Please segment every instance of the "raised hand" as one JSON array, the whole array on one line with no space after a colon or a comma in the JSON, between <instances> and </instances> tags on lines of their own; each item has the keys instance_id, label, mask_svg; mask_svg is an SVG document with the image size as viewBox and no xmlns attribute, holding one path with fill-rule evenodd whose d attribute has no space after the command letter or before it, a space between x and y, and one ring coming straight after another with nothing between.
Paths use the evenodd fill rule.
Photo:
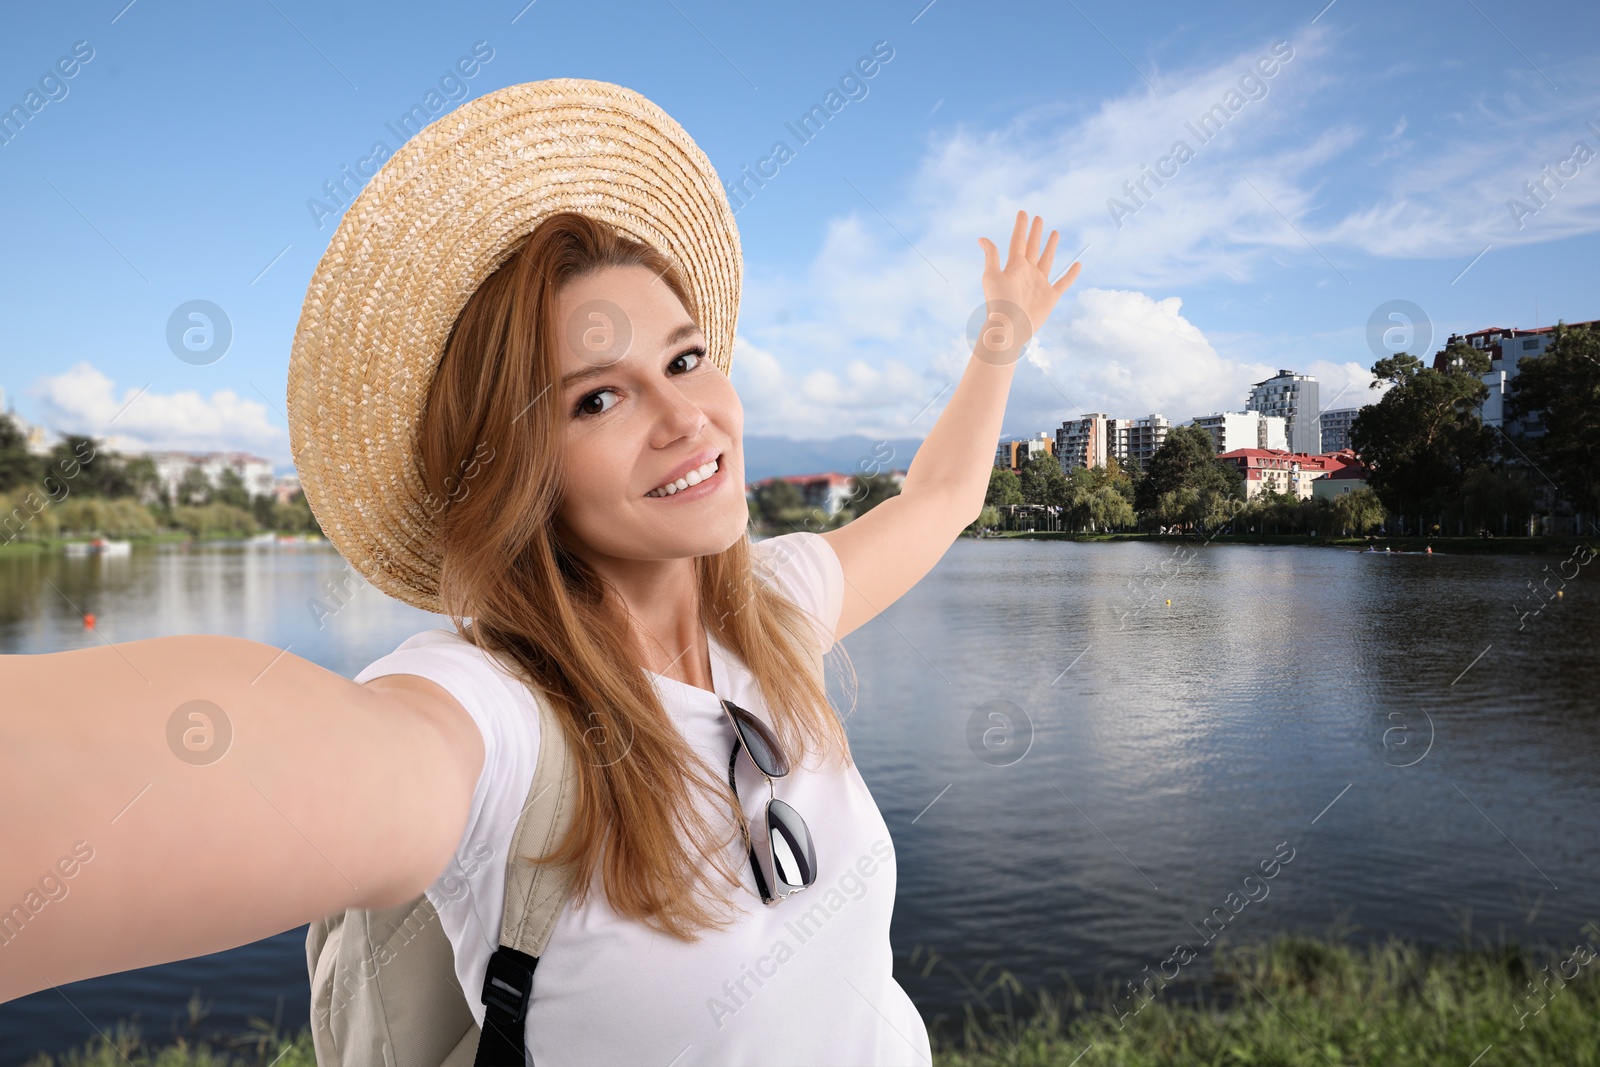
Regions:
<instances>
[{"instance_id":1,"label":"raised hand","mask_svg":"<svg viewBox=\"0 0 1600 1067\"><path fill-rule=\"evenodd\" d=\"M1035 216L1024 237L1027 212L1019 210L1014 226L1006 264L1001 269L997 247L985 237L978 238L986 258L982 282L988 309L988 320L979 342L991 350L991 360L1015 361L1023 346L1046 321L1056 303L1078 276L1081 264L1074 262L1061 278L1052 284L1049 279L1059 233L1053 229L1041 255L1039 245L1043 218Z\"/></svg>"}]
</instances>

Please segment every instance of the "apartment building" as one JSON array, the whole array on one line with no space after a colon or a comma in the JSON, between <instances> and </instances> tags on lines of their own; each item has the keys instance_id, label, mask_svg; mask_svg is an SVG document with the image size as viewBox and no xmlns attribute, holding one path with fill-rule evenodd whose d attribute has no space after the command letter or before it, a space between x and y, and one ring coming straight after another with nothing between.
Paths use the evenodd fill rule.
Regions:
<instances>
[{"instance_id":1,"label":"apartment building","mask_svg":"<svg viewBox=\"0 0 1600 1067\"><path fill-rule=\"evenodd\" d=\"M1535 436L1543 431L1538 418L1527 420L1523 425L1516 425L1505 418L1505 401L1522 360L1543 354L1553 340L1554 326L1529 329L1490 327L1463 335L1451 335L1446 344L1434 357L1433 368L1442 371L1446 366L1446 351L1453 343L1462 342L1489 354L1492 368L1482 378L1489 390L1489 395L1480 411L1483 423L1513 433L1520 431ZM1590 320L1585 322L1566 324L1573 327L1600 328L1600 320Z\"/></svg>"},{"instance_id":2,"label":"apartment building","mask_svg":"<svg viewBox=\"0 0 1600 1067\"><path fill-rule=\"evenodd\" d=\"M996 449L994 467L1017 471L1033 456L1041 453L1054 456L1055 441L1047 431L1040 431L1037 436L1030 438L1008 438L1001 441Z\"/></svg>"},{"instance_id":3,"label":"apartment building","mask_svg":"<svg viewBox=\"0 0 1600 1067\"><path fill-rule=\"evenodd\" d=\"M1247 410L1285 418L1289 450L1307 454L1317 454L1323 451L1319 413L1319 382L1314 376L1297 374L1291 370L1280 369L1277 375L1252 385L1246 405Z\"/></svg>"},{"instance_id":4,"label":"apartment building","mask_svg":"<svg viewBox=\"0 0 1600 1067\"><path fill-rule=\"evenodd\" d=\"M1165 440L1172 423L1162 415L1153 413L1147 416L1130 420L1107 420L1108 452L1116 456L1123 466L1134 466L1143 469Z\"/></svg>"},{"instance_id":5,"label":"apartment building","mask_svg":"<svg viewBox=\"0 0 1600 1067\"><path fill-rule=\"evenodd\" d=\"M1323 411L1319 418L1321 433L1321 451L1332 452L1350 448L1350 429L1359 408L1341 408Z\"/></svg>"},{"instance_id":6,"label":"apartment building","mask_svg":"<svg viewBox=\"0 0 1600 1067\"><path fill-rule=\"evenodd\" d=\"M275 495L277 481L271 460L242 452L219 452L201 453L178 451L147 452L154 463L161 483L171 500L176 504L178 488L187 469L191 466L198 466L211 487L220 487L222 471L230 468L239 474L249 495Z\"/></svg>"},{"instance_id":7,"label":"apartment building","mask_svg":"<svg viewBox=\"0 0 1600 1067\"><path fill-rule=\"evenodd\" d=\"M1283 417L1263 414L1254 410L1216 413L1192 418L1188 424L1205 429L1212 435L1215 451L1219 454L1241 448L1251 448L1288 451L1287 420Z\"/></svg>"},{"instance_id":8,"label":"apartment building","mask_svg":"<svg viewBox=\"0 0 1600 1067\"><path fill-rule=\"evenodd\" d=\"M1116 454L1108 435L1119 421L1101 413L1090 413L1077 420L1065 420L1055 434L1055 452L1064 471L1077 467L1090 468L1104 465L1108 455Z\"/></svg>"},{"instance_id":9,"label":"apartment building","mask_svg":"<svg viewBox=\"0 0 1600 1067\"><path fill-rule=\"evenodd\" d=\"M1243 475L1246 498L1253 499L1263 492L1290 493L1302 499L1311 498L1316 481L1356 463L1354 453L1347 452L1316 455L1277 450L1242 448L1221 454L1216 458L1235 464Z\"/></svg>"}]
</instances>

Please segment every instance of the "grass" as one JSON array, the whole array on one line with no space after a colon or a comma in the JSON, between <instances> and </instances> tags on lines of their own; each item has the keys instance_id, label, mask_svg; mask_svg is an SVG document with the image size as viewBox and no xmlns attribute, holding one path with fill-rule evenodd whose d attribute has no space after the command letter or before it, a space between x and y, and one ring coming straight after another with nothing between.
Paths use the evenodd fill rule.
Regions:
<instances>
[{"instance_id":1,"label":"grass","mask_svg":"<svg viewBox=\"0 0 1600 1067\"><path fill-rule=\"evenodd\" d=\"M1531 1000L1528 983L1553 974L1572 951L1538 954L1518 946L1429 951L1395 940L1363 945L1338 939L1283 936L1261 944L1216 949L1209 980L1151 1000L1136 1012L1132 1000L1123 1000L1120 1014L1099 1008L1076 989L1034 997L1028 1019L1019 1022L1010 1010L981 1024L970 1007L960 1039L934 1043L937 1067L1166 1067L1174 1064L1225 1067L1314 1067L1318 1065L1389 1067L1489 1067L1506 1064L1600 1067L1600 958L1588 963L1564 986L1552 980L1542 1000ZM64 1057L37 1056L28 1067L316 1067L309 1033L286 1037L264 1031L223 1050L184 1042L159 1049L147 1046L128 1026ZM1002 971L996 987L1022 992ZM1520 1017L1543 1002L1542 1011Z\"/></svg>"},{"instance_id":2,"label":"grass","mask_svg":"<svg viewBox=\"0 0 1600 1067\"><path fill-rule=\"evenodd\" d=\"M1600 1067L1600 959L1586 965L1563 987L1553 980L1545 1000L1531 1000L1527 983L1553 973L1570 952L1539 958L1521 946L1429 951L1395 940L1362 946L1343 941L1287 936L1259 945L1217 949L1212 980L1177 997L1157 997L1139 1011L1133 998L1120 1002L1124 1016L1089 1007L1089 1000L1074 989L1059 997L1041 996L1030 1019L1019 1024L1002 1017L983 1027L970 1011L962 1038L937 1047L934 1060L942 1067L1153 1067L1171 1065L1314 1067L1318 1065L1404 1067L1519 1064ZM1545 1004L1537 1014L1519 1015Z\"/></svg>"}]
</instances>

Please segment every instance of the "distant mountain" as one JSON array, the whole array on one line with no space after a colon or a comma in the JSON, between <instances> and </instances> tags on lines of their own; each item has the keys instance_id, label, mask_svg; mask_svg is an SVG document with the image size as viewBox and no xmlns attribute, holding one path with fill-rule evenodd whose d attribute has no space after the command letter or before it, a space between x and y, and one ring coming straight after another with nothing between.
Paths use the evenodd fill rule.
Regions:
<instances>
[{"instance_id":1,"label":"distant mountain","mask_svg":"<svg viewBox=\"0 0 1600 1067\"><path fill-rule=\"evenodd\" d=\"M872 470L875 463L879 470L906 470L922 439L876 439L861 435L851 435L825 439L798 440L786 437L748 435L744 438L745 480L751 483L775 475L797 475L833 471L846 474Z\"/></svg>"}]
</instances>

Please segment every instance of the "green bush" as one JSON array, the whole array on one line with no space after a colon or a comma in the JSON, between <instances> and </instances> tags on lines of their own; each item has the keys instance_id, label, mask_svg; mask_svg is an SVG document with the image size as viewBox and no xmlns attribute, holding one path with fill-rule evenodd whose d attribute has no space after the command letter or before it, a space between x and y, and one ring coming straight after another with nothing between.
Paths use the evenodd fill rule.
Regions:
<instances>
[{"instance_id":1,"label":"green bush","mask_svg":"<svg viewBox=\"0 0 1600 1067\"><path fill-rule=\"evenodd\" d=\"M152 535L158 532L158 525L148 509L130 498L69 497L53 507L59 533L64 534L97 535L114 538L121 538Z\"/></svg>"},{"instance_id":2,"label":"green bush","mask_svg":"<svg viewBox=\"0 0 1600 1067\"><path fill-rule=\"evenodd\" d=\"M173 523L197 538L212 537L235 537L252 535L258 531L258 525L250 510L218 502L199 506L178 506L173 509Z\"/></svg>"},{"instance_id":3,"label":"green bush","mask_svg":"<svg viewBox=\"0 0 1600 1067\"><path fill-rule=\"evenodd\" d=\"M56 506L40 486L18 486L8 493L0 493L0 543L15 541L30 541L56 537L58 529Z\"/></svg>"}]
</instances>

